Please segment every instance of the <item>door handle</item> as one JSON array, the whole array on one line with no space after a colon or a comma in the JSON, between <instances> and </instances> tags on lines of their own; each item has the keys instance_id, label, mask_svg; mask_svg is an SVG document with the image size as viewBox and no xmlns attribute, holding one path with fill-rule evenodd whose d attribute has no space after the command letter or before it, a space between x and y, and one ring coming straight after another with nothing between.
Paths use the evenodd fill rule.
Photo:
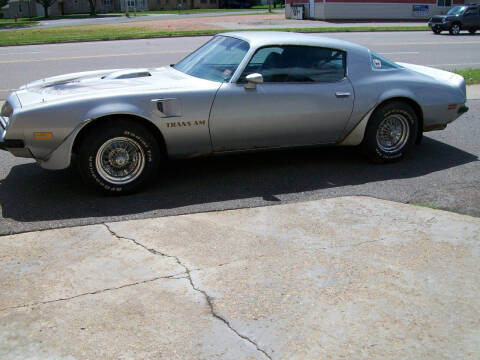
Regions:
<instances>
[{"instance_id":1,"label":"door handle","mask_svg":"<svg viewBox=\"0 0 480 360\"><path fill-rule=\"evenodd\" d=\"M348 92L336 92L335 95L338 98L349 97L351 94Z\"/></svg>"}]
</instances>

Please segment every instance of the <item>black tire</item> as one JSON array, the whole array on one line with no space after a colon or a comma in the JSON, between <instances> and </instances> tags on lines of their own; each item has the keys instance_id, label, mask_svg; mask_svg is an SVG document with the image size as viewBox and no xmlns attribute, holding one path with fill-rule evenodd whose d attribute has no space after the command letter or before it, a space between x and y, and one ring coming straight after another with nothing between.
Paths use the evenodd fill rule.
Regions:
<instances>
[{"instance_id":1,"label":"black tire","mask_svg":"<svg viewBox=\"0 0 480 360\"><path fill-rule=\"evenodd\" d=\"M475 34L477 30L478 29L473 28L475 29L469 29L469 33L471 34Z\"/></svg>"},{"instance_id":2,"label":"black tire","mask_svg":"<svg viewBox=\"0 0 480 360\"><path fill-rule=\"evenodd\" d=\"M402 159L412 148L417 138L418 131L418 121L416 113L411 106L404 102L398 101L393 101L385 104L375 110L371 117L367 126L362 146L364 152L367 157L374 162L378 163L393 162ZM392 140L390 148L387 146L388 142L388 137L395 137L400 134L397 142ZM388 134L388 130L393 125L398 124L392 130Z\"/></svg>"},{"instance_id":3,"label":"black tire","mask_svg":"<svg viewBox=\"0 0 480 360\"><path fill-rule=\"evenodd\" d=\"M78 153L78 165L80 173L86 183L105 193L117 195L131 193L136 191L154 177L162 157L158 143L145 127L135 122L119 118L101 124L88 133L80 145Z\"/></svg>"},{"instance_id":4,"label":"black tire","mask_svg":"<svg viewBox=\"0 0 480 360\"><path fill-rule=\"evenodd\" d=\"M461 25L458 23L453 23L450 28L449 31L450 34L453 35L458 35L460 33L461 29Z\"/></svg>"},{"instance_id":5,"label":"black tire","mask_svg":"<svg viewBox=\"0 0 480 360\"><path fill-rule=\"evenodd\" d=\"M437 27L433 27L435 28L432 28L433 33L435 34L439 34L443 31L439 28Z\"/></svg>"}]
</instances>

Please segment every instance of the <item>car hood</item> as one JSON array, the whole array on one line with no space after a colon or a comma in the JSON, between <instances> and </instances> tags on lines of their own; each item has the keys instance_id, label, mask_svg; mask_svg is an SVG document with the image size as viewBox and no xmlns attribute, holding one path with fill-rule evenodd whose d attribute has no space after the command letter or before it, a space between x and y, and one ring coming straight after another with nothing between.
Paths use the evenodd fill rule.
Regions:
<instances>
[{"instance_id":1,"label":"car hood","mask_svg":"<svg viewBox=\"0 0 480 360\"><path fill-rule=\"evenodd\" d=\"M43 79L21 86L16 93L23 108L32 104L63 100L72 97L76 99L87 97L129 93L130 94L146 92L165 92L170 90L193 89L207 85L211 86L212 82L185 74L170 67L162 67L158 68L120 69L115 69L75 73Z\"/></svg>"},{"instance_id":2,"label":"car hood","mask_svg":"<svg viewBox=\"0 0 480 360\"><path fill-rule=\"evenodd\" d=\"M447 17L447 15L435 15L431 17L431 20L442 20L442 19Z\"/></svg>"}]
</instances>

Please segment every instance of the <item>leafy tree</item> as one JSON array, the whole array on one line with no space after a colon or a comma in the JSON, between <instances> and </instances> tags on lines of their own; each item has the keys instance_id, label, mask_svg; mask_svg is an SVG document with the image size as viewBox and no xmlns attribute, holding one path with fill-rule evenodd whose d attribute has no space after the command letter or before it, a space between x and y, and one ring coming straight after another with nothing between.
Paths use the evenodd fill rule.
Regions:
<instances>
[{"instance_id":1,"label":"leafy tree","mask_svg":"<svg viewBox=\"0 0 480 360\"><path fill-rule=\"evenodd\" d=\"M90 14L91 16L95 16L96 14L96 0L88 0L89 2L90 10Z\"/></svg>"},{"instance_id":2,"label":"leafy tree","mask_svg":"<svg viewBox=\"0 0 480 360\"><path fill-rule=\"evenodd\" d=\"M53 5L56 1L57 0L36 0L36 2L42 5L44 9L44 14L45 18L47 18L49 17L48 8Z\"/></svg>"}]
</instances>

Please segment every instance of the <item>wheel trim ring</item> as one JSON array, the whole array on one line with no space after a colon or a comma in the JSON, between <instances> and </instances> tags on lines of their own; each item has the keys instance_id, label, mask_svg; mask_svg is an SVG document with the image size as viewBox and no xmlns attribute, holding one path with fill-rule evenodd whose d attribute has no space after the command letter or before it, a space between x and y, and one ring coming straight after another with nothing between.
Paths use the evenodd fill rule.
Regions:
<instances>
[{"instance_id":1,"label":"wheel trim ring","mask_svg":"<svg viewBox=\"0 0 480 360\"><path fill-rule=\"evenodd\" d=\"M452 24L452 31L454 34L458 34L460 31L460 26L458 24L454 24L453 26Z\"/></svg>"},{"instance_id":2,"label":"wheel trim ring","mask_svg":"<svg viewBox=\"0 0 480 360\"><path fill-rule=\"evenodd\" d=\"M410 129L408 121L406 117L400 114L394 114L386 117L378 126L377 131L376 137L377 145L383 152L388 153L392 153L396 152L400 150L405 146L408 141L409 137ZM392 133L392 128L393 126L396 130L400 130L399 136L392 142L393 135L385 135L389 132ZM392 144L388 144L389 141Z\"/></svg>"},{"instance_id":3,"label":"wheel trim ring","mask_svg":"<svg viewBox=\"0 0 480 360\"><path fill-rule=\"evenodd\" d=\"M145 166L145 154L142 147L133 139L125 137L116 137L106 141L97 151L95 162L97 172L102 179L114 185L125 185L137 179L142 173ZM108 152L114 151L119 148L114 146L116 144L123 144L126 146L130 146L133 150L133 156L129 156L128 162L124 167L128 166L133 162L137 161L135 165L125 176L115 176L106 171L104 157L108 158L107 153Z\"/></svg>"}]
</instances>

